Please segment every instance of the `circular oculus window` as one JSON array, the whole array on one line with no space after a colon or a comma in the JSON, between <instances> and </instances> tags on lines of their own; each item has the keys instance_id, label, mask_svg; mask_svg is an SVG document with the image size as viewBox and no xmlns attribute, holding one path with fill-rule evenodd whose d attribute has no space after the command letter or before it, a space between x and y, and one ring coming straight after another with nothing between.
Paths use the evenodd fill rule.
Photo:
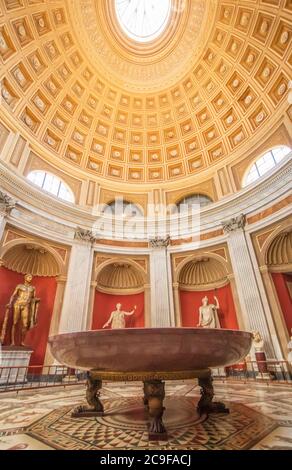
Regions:
<instances>
[{"instance_id":1,"label":"circular oculus window","mask_svg":"<svg viewBox=\"0 0 292 470\"><path fill-rule=\"evenodd\" d=\"M115 8L118 21L123 32L131 39L138 42L143 43L151 42L160 36L165 29L169 19L171 10L171 0L115 0Z\"/></svg>"}]
</instances>

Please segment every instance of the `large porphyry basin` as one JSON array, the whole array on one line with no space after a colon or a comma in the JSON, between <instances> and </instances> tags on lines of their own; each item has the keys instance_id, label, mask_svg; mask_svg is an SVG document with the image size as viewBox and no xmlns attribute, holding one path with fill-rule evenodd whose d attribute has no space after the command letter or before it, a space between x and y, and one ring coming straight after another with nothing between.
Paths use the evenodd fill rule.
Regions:
<instances>
[{"instance_id":1,"label":"large porphyry basin","mask_svg":"<svg viewBox=\"0 0 292 470\"><path fill-rule=\"evenodd\" d=\"M117 372L130 372L187 371L232 365L242 360L249 352L252 341L252 334L244 331L219 329L187 328L137 328L106 330L100 330L63 334L50 337L49 342L53 356L62 364L78 369Z\"/></svg>"}]
</instances>

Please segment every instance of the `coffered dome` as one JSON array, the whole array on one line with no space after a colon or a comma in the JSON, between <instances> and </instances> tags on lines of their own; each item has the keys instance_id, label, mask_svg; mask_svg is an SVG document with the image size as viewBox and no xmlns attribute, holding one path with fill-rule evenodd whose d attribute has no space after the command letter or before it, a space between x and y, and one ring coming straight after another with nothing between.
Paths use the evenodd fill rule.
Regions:
<instances>
[{"instance_id":1,"label":"coffered dome","mask_svg":"<svg viewBox=\"0 0 292 470\"><path fill-rule=\"evenodd\" d=\"M31 152L21 170L24 175L33 170L57 168L68 178L93 181L105 186L109 181L122 191L131 183L148 188L164 185L193 183L209 179L212 172L245 155L252 145L269 137L277 120L286 119L291 125L292 113L288 98L288 87L292 64L291 41L291 0L264 1L180 0L163 1L159 10L156 2L150 2L156 20L149 26L149 12L142 1L133 9L130 1L67 0L63 1L2 0L0 4L0 46L2 106L0 112L1 146L10 133L21 136L23 149L28 145ZM129 5L131 14L124 11L123 3Z\"/></svg>"}]
</instances>

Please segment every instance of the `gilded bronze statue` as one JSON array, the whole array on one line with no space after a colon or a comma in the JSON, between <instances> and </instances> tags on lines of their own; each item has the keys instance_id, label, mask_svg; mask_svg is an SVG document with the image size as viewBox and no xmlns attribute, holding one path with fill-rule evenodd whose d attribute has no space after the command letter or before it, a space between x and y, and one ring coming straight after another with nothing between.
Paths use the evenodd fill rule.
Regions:
<instances>
[{"instance_id":1,"label":"gilded bronze statue","mask_svg":"<svg viewBox=\"0 0 292 470\"><path fill-rule=\"evenodd\" d=\"M35 287L31 285L33 278L31 274L26 274L24 278L24 283L16 286L8 304L6 306L5 316L1 332L1 343L3 343L7 334L7 329L9 317L12 317L11 340L9 344L13 346L16 345L16 331L19 324L21 329L20 335L21 337L21 345L24 346L25 337L28 331L34 327L37 323L38 306L39 306L40 299L35 297Z\"/></svg>"}]
</instances>

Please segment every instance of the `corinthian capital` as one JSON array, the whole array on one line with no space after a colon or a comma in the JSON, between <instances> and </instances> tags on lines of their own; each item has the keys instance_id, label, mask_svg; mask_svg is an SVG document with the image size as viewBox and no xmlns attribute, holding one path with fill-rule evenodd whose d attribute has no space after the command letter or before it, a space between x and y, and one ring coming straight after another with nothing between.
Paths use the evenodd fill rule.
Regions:
<instances>
[{"instance_id":1,"label":"corinthian capital","mask_svg":"<svg viewBox=\"0 0 292 470\"><path fill-rule=\"evenodd\" d=\"M246 219L245 215L244 214L240 214L240 215L234 218L232 218L226 221L222 222L222 225L224 232L229 233L239 229L243 229L245 227Z\"/></svg>"},{"instance_id":2,"label":"corinthian capital","mask_svg":"<svg viewBox=\"0 0 292 470\"><path fill-rule=\"evenodd\" d=\"M0 213L3 213L7 215L10 214L11 210L15 208L16 204L16 202L9 196L5 193L0 190Z\"/></svg>"},{"instance_id":3,"label":"corinthian capital","mask_svg":"<svg viewBox=\"0 0 292 470\"><path fill-rule=\"evenodd\" d=\"M166 247L169 245L170 241L170 237L168 234L165 238L156 236L158 237L156 237L151 239L149 239L149 246L152 248L161 248Z\"/></svg>"},{"instance_id":4,"label":"corinthian capital","mask_svg":"<svg viewBox=\"0 0 292 470\"><path fill-rule=\"evenodd\" d=\"M75 231L74 239L81 241L89 242L93 243L96 239L96 237L92 231L91 230L87 230L80 227L77 227Z\"/></svg>"}]
</instances>

